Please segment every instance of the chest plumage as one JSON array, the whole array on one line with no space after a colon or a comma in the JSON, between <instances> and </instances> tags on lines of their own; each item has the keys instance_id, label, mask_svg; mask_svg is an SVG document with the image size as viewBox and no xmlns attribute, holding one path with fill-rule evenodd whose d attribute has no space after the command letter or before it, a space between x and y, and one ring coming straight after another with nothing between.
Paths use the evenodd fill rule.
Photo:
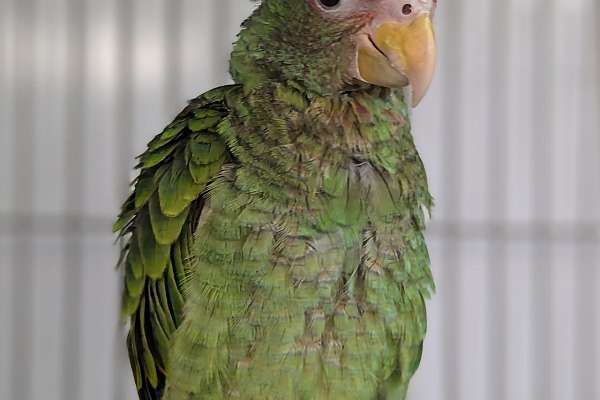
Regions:
<instances>
[{"instance_id":1,"label":"chest plumage","mask_svg":"<svg viewBox=\"0 0 600 400\"><path fill-rule=\"evenodd\" d=\"M428 256L422 234L425 207L431 206L421 162L413 146L405 116L401 115L402 101L392 92L378 90L371 94L349 96L337 105L308 100L292 106L279 98L266 111L256 107L254 115L233 112L220 131L240 162L226 166L208 189L201 217L196 228L193 254L195 262L185 286L188 294L184 322L174 337L170 368L173 385L167 384L166 399L200 398L285 399L371 399L393 390L405 391L408 379L417 367L426 327L424 301L432 287ZM260 127L276 123L284 130L267 144ZM263 99L244 99L244 104L259 104Z\"/></svg>"}]
</instances>

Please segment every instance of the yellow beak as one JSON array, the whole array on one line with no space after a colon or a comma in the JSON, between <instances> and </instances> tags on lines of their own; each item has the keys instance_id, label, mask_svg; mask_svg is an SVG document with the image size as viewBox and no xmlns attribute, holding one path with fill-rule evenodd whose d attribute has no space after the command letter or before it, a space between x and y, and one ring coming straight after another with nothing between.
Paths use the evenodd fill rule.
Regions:
<instances>
[{"instance_id":1,"label":"yellow beak","mask_svg":"<svg viewBox=\"0 0 600 400\"><path fill-rule=\"evenodd\" d=\"M430 86L435 70L437 54L434 31L430 15L421 15L407 25L396 22L385 22L376 29L370 43L360 45L358 52L358 68L360 76L364 81L375 85L387 87L403 87L410 84L412 88L412 103L413 107L419 104Z\"/></svg>"}]
</instances>

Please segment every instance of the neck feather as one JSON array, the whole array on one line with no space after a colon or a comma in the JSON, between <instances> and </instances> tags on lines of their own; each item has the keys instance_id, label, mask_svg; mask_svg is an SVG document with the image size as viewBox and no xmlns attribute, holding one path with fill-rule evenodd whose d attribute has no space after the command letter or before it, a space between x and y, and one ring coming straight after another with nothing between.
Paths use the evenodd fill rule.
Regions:
<instances>
[{"instance_id":1,"label":"neck feather","mask_svg":"<svg viewBox=\"0 0 600 400\"><path fill-rule=\"evenodd\" d=\"M410 131L409 111L401 91L378 88L345 93L338 96L320 96L308 94L295 85L274 85L258 87L247 93L241 89L229 100L232 110L226 135L235 155L243 166L270 182L311 191L318 190L319 177L325 169L351 168L356 165L369 164L379 173L390 176L407 173L407 180L413 185L427 188L425 172Z\"/></svg>"}]
</instances>

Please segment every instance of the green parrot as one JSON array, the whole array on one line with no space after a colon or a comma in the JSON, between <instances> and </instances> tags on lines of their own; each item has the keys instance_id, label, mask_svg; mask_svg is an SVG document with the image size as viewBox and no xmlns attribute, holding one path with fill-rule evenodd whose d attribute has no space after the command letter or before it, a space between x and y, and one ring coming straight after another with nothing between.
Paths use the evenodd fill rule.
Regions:
<instances>
[{"instance_id":1,"label":"green parrot","mask_svg":"<svg viewBox=\"0 0 600 400\"><path fill-rule=\"evenodd\" d=\"M193 100L139 157L139 175L114 227L124 242L120 263L125 275L122 312L129 321L128 348L135 382L141 400L242 399L246 400L405 399L410 379L419 366L427 324L425 301L435 290L423 231L432 202L423 165L411 135L410 108L417 105L429 87L436 65L436 47L432 22L437 0L263 0L243 26L231 56L230 71L234 84L209 91Z\"/></svg>"}]
</instances>

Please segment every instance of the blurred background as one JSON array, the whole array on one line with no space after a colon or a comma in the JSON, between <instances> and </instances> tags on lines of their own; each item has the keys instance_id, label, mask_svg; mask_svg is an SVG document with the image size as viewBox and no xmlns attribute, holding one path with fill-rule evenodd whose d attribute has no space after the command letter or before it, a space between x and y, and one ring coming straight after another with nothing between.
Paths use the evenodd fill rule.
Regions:
<instances>
[{"instance_id":1,"label":"blurred background","mask_svg":"<svg viewBox=\"0 0 600 400\"><path fill-rule=\"evenodd\" d=\"M415 135L430 174L431 186L438 203L428 235L439 292L430 304L430 329L423 362L412 388L411 400L600 400L600 2L596 0L440 0L437 23L441 54L438 76L427 98L415 112ZM118 252L109 226L127 192L135 155L183 106L185 100L228 80L226 61L239 24L256 4L243 0L0 0L0 399L13 400L135 400L118 317L120 278L114 267Z\"/></svg>"}]
</instances>

